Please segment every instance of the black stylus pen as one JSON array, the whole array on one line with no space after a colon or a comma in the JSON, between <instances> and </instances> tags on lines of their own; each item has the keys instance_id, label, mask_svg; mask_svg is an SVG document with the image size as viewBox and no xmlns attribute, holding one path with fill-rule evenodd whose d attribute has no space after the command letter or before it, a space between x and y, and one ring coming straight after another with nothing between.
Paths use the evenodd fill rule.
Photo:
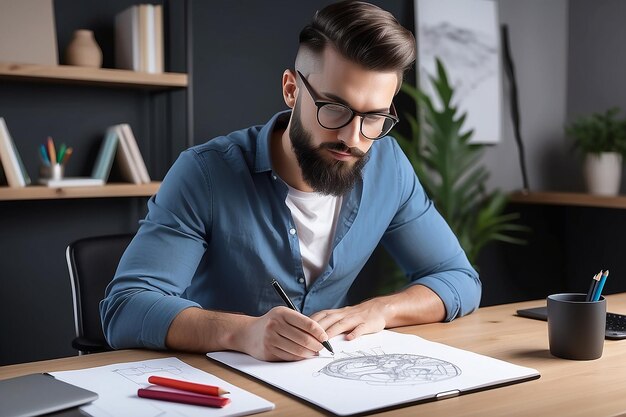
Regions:
<instances>
[{"instance_id":1,"label":"black stylus pen","mask_svg":"<svg viewBox=\"0 0 626 417\"><path fill-rule=\"evenodd\" d=\"M294 305L285 292L282 287L276 279L272 279L272 285L275 290L288 307L295 311L299 312L299 309ZM328 341L323 341L322 344L329 352L334 355L334 352L332 347Z\"/></svg>"}]
</instances>

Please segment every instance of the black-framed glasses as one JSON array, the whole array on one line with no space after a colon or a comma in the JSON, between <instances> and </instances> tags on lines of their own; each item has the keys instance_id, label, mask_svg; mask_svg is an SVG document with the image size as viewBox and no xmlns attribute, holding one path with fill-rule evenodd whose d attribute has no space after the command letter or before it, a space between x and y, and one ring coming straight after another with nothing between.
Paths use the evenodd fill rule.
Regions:
<instances>
[{"instance_id":1,"label":"black-framed glasses","mask_svg":"<svg viewBox=\"0 0 626 417\"><path fill-rule=\"evenodd\" d=\"M366 138L372 140L380 139L389 133L389 132L399 120L393 102L390 107L391 113L375 112L367 112L363 113L354 110L348 106L340 103L323 100L315 91L303 75L298 71L296 71L303 83L306 89L312 98L317 109L317 121L323 128L333 130L342 128L351 123L355 116L361 117L360 130L361 134Z\"/></svg>"}]
</instances>

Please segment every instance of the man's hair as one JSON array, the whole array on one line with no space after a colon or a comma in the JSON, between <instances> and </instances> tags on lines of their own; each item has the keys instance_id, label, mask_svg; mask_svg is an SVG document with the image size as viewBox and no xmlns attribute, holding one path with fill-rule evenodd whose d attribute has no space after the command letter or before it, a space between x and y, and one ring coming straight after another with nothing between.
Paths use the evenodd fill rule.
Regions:
<instances>
[{"instance_id":1,"label":"man's hair","mask_svg":"<svg viewBox=\"0 0 626 417\"><path fill-rule=\"evenodd\" d=\"M401 25L392 14L374 5L359 1L348 0L332 4L316 12L311 23L303 28L299 38L300 46L310 49L315 53L321 53L327 45L331 45L344 57L370 70L383 71L396 71L401 75L412 66L416 56L416 42L412 33Z\"/></svg>"}]
</instances>

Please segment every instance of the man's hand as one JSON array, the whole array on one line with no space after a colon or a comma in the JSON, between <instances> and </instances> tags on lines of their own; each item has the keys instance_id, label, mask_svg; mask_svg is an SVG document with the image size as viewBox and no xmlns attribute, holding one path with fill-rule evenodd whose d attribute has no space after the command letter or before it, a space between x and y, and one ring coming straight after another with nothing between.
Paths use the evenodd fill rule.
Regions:
<instances>
[{"instance_id":1,"label":"man's hand","mask_svg":"<svg viewBox=\"0 0 626 417\"><path fill-rule=\"evenodd\" d=\"M326 310L316 313L310 318L283 306L274 308L261 317L252 317L247 315L213 311L192 307L183 310L173 319L166 336L166 346L170 349L197 352L208 352L224 350L232 350L246 353L260 360L273 361L294 361L311 357L324 348L321 342L342 333L348 333L346 337L349 341L364 334L377 332L385 328L440 321L445 318L445 308L440 298L428 288L420 285L414 285L401 292L391 295L372 299L355 306L334 310Z\"/></svg>"},{"instance_id":2,"label":"man's hand","mask_svg":"<svg viewBox=\"0 0 626 417\"><path fill-rule=\"evenodd\" d=\"M235 338L240 347L240 350L258 359L268 361L296 361L315 356L323 347L321 342L329 339L322 326L312 319L286 307L281 306L274 308L261 317L252 318Z\"/></svg>"},{"instance_id":3,"label":"man's hand","mask_svg":"<svg viewBox=\"0 0 626 417\"><path fill-rule=\"evenodd\" d=\"M342 333L346 333L345 340L352 340L365 334L378 332L386 328L427 323L442 321L445 317L445 308L440 298L430 289L421 285L415 285L395 294L374 298L357 305L331 310L323 310L312 315L311 319L316 320L331 338Z\"/></svg>"},{"instance_id":4,"label":"man's hand","mask_svg":"<svg viewBox=\"0 0 626 417\"><path fill-rule=\"evenodd\" d=\"M333 310L323 310L312 315L311 319L316 320L331 338L342 333L346 333L346 340L352 340L362 335L381 331L386 328L385 311L390 307L380 299L372 299L360 304Z\"/></svg>"}]
</instances>

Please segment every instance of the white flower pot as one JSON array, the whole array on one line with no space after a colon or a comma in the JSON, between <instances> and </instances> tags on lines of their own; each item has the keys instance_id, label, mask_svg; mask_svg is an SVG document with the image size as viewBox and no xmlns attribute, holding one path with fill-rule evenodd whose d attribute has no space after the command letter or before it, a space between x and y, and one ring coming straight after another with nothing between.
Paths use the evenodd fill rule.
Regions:
<instances>
[{"instance_id":1,"label":"white flower pot","mask_svg":"<svg viewBox=\"0 0 626 417\"><path fill-rule=\"evenodd\" d=\"M613 196L619 193L622 171L622 155L618 153L603 153L599 154L586 154L583 165L584 176L587 187L589 193L599 195Z\"/></svg>"}]
</instances>

